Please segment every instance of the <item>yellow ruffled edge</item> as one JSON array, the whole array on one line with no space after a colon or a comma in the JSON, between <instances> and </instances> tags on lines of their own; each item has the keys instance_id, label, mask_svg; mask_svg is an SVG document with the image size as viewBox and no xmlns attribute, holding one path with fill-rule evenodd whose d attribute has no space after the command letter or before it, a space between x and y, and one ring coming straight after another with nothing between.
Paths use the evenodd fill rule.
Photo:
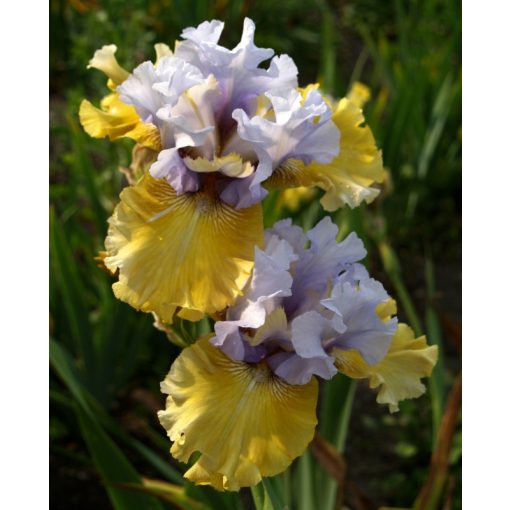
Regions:
<instances>
[{"instance_id":1,"label":"yellow ruffled edge","mask_svg":"<svg viewBox=\"0 0 510 510\"><path fill-rule=\"evenodd\" d=\"M340 100L334 109L332 119L340 132L340 154L327 164L312 163L306 166L301 160L289 159L283 163L264 184L268 187L284 188L317 186L325 191L321 203L325 210L332 212L346 205L352 208L356 207L363 202L371 203L381 191L373 186L374 183L383 183L385 176L381 152L377 147L371 129L366 125L362 110L359 106L366 97L360 89L355 93L351 93L351 99L347 97ZM318 88L315 84L301 90L304 95L310 88Z\"/></svg>"},{"instance_id":2,"label":"yellow ruffled edge","mask_svg":"<svg viewBox=\"0 0 510 510\"><path fill-rule=\"evenodd\" d=\"M179 461L188 462L192 454L199 452L201 457L188 469L184 476L196 484L211 485L218 490L236 491L243 487L255 485L265 476L273 476L285 470L295 458L302 454L313 437L317 422L316 409L318 394L318 385L315 377L306 385L289 385L274 375L265 364L254 365L231 360L219 349L209 343L210 334L184 350L174 362L169 373L161 385L162 392L168 394L165 410L159 412L158 416L170 439L173 443L170 452Z\"/></svg>"},{"instance_id":3,"label":"yellow ruffled edge","mask_svg":"<svg viewBox=\"0 0 510 510\"><path fill-rule=\"evenodd\" d=\"M406 399L418 398L425 393L426 389L420 378L430 377L438 357L438 349L436 345L427 346L425 335L416 339L413 331L407 324L399 323L386 356L379 363L369 366L357 350L346 351L338 349L334 349L333 353L336 358L336 366L340 372L354 379L363 379L368 378L370 388L378 389L377 400L378 404L387 404L391 413L399 411L399 402Z\"/></svg>"}]
</instances>

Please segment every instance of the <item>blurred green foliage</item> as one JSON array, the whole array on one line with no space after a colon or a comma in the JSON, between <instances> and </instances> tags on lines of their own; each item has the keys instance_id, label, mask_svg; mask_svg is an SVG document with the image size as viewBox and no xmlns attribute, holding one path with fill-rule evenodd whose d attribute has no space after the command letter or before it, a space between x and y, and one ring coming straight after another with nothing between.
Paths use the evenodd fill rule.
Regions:
<instances>
[{"instance_id":1,"label":"blurred green foliage","mask_svg":"<svg viewBox=\"0 0 510 510\"><path fill-rule=\"evenodd\" d=\"M230 1L138 0L50 0L50 130L50 222L51 276L50 289L51 432L51 508L141 509L148 508L251 508L251 493L225 494L188 485L181 477L183 466L174 464L168 453L169 444L155 414L164 405L157 386L180 351L152 326L152 318L115 299L111 290L112 279L95 266L94 256L102 249L107 223L124 182L118 167L129 165L131 141L90 140L78 124L77 111L82 97L97 102L106 92L104 76L85 67L96 49L105 44L116 43L118 60L128 69L153 56L154 42L173 43L183 28L213 17L227 22L222 43L232 48L239 39L244 15L257 22L257 45L292 55L300 71L300 85L318 81L327 93L340 97L358 80L370 86L373 95L364 112L374 132L390 176L379 199L372 205L334 213L342 235L355 229L367 244L369 268L399 300L399 316L441 347L441 358L425 398L405 403L397 416L376 405L374 394L339 375L322 389L320 433L343 454L347 463L346 502L351 509L371 509L382 505L411 507L429 473L429 461L453 378L460 367L458 350L460 311L461 23L460 2L439 0L336 0ZM288 472L253 490L256 508L334 509L338 504L336 483L308 452ZM427 508L440 508L440 501L451 501L451 508L460 508L460 431L456 431L451 452L448 482ZM274 192L264 203L267 223L288 215L307 229L325 214L316 200L293 212L279 206ZM192 336L210 329L209 321L197 325L181 324L186 334ZM169 482L164 489L138 485L143 476Z\"/></svg>"}]
</instances>

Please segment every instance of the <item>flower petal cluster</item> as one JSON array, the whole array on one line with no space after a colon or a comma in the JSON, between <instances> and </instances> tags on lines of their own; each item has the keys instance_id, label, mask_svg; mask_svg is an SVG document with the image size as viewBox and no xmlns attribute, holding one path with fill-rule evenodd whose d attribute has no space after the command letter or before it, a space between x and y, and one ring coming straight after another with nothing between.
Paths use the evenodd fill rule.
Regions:
<instances>
[{"instance_id":1,"label":"flower petal cluster","mask_svg":"<svg viewBox=\"0 0 510 510\"><path fill-rule=\"evenodd\" d=\"M311 90L304 98L297 89L297 69L291 58L286 55L272 59L267 69L261 68L259 64L273 56L273 50L257 48L253 42L255 24L246 18L240 43L232 51L217 44L224 26L220 21L204 22L199 27L183 30L184 41L177 44L174 54L162 57L156 66L149 61L140 64L116 90L124 103L134 107L142 122L156 125L161 137L162 151L150 171L154 177L166 179L178 193L197 191L202 188L208 173L219 173L215 184L221 200L237 208L244 208L259 202L268 192L260 186L284 160L293 157L305 162L317 161L326 163L339 153L339 131L331 120L331 110L317 90Z\"/></svg>"},{"instance_id":2,"label":"flower petal cluster","mask_svg":"<svg viewBox=\"0 0 510 510\"><path fill-rule=\"evenodd\" d=\"M317 160L313 161L308 165L304 165L302 161L290 159L283 163L271 176L265 184L269 187L303 187L308 188L314 186L326 191L320 201L325 210L334 211L346 205L354 209L363 202L370 203L379 195L379 189L373 187L373 183L382 183L385 177L385 173L382 162L382 153L377 148L371 129L367 126L360 106L361 100L353 93L358 90L354 87L350 94L338 102L332 114L332 120L341 133L340 152L329 162L323 163Z\"/></svg>"},{"instance_id":3,"label":"flower petal cluster","mask_svg":"<svg viewBox=\"0 0 510 510\"><path fill-rule=\"evenodd\" d=\"M234 490L258 483L262 478L283 471L306 447L313 435L316 422L317 378L331 379L338 371L355 379L368 378L372 388L379 388L377 402L389 405L391 413L397 410L399 401L420 396L425 390L420 378L430 375L437 360L437 346L427 346L424 336L416 339L408 326L397 323L395 303L359 262L367 254L361 241L354 233L337 243L338 228L326 217L307 233L287 220L278 222L266 232L264 249L257 249L253 271L241 295L226 311L224 320L215 322L215 333L202 338L184 351L175 361L160 389L168 395L165 410L159 412L159 418L173 444L170 452L178 459L187 463L194 452L202 454L184 475L196 484L209 484L219 490Z\"/></svg>"},{"instance_id":4,"label":"flower petal cluster","mask_svg":"<svg viewBox=\"0 0 510 510\"><path fill-rule=\"evenodd\" d=\"M334 349L347 350L356 349L368 364L373 365L385 356L397 327L397 318L382 321L376 311L391 299L380 283L373 279L359 262L366 254L362 241L353 233L340 243L336 242L338 229L327 216L306 234L288 220L279 221L266 235L264 250L257 249L253 274L242 294L226 312L226 320L215 322L216 335L211 341L233 359L251 362L265 361L275 374L291 384L307 384L314 374L328 380L336 374Z\"/></svg>"},{"instance_id":5,"label":"flower petal cluster","mask_svg":"<svg viewBox=\"0 0 510 510\"><path fill-rule=\"evenodd\" d=\"M115 287L116 296L140 310L162 313L164 322L171 322L173 311L195 316L220 310L239 295L254 264L254 247L263 245L261 203L269 187L316 186L326 191L321 203L330 211L346 204L352 207L374 198L378 192L371 184L382 181L382 161L374 140L358 106L346 98L335 105L321 95L316 85L298 89L298 69L288 55L275 56L272 49L257 47L254 42L255 24L247 17L239 44L230 50L219 43L224 24L215 20L185 29L173 51L165 44L156 45L156 60L143 62L129 73L115 59L116 45L109 45L97 50L89 66L105 72L112 93L102 100L99 109L84 99L80 108L80 119L86 131L93 137L132 138L144 149L144 176L121 194L120 202L111 219L106 245L105 266L120 278ZM213 232L227 233L236 230L236 222L249 226L251 233L241 238L220 236L210 241L211 253L196 249L203 232L192 219L201 216L205 210L214 223ZM211 271L211 260L220 256L225 259L226 272L217 271L219 287L205 285L198 269ZM178 280L169 275L178 270L190 277ZM164 221L158 221L163 213L158 204L166 204ZM142 283L139 274L147 274L151 281ZM173 242L184 233L185 243ZM170 192L175 198L171 205L166 198Z\"/></svg>"}]
</instances>

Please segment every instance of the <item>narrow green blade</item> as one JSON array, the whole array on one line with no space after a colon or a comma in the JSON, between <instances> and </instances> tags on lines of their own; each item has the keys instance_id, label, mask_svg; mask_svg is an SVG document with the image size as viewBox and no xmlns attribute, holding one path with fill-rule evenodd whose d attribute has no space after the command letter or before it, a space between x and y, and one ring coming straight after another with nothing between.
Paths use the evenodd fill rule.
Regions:
<instances>
[{"instance_id":1,"label":"narrow green blade","mask_svg":"<svg viewBox=\"0 0 510 510\"><path fill-rule=\"evenodd\" d=\"M153 496L140 493L130 492L117 488L109 484L129 483L142 484L141 479L137 472L115 443L108 437L102 429L88 414L78 407L77 411L81 432L96 466L103 480L107 484L106 489L115 510L163 510L161 503Z\"/></svg>"}]
</instances>

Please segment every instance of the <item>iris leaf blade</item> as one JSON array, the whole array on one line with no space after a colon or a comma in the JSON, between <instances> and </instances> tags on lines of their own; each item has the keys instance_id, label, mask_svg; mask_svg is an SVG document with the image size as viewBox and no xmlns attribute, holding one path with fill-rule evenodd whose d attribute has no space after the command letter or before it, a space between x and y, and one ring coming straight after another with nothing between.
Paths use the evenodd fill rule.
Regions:
<instances>
[{"instance_id":1,"label":"iris leaf blade","mask_svg":"<svg viewBox=\"0 0 510 510\"><path fill-rule=\"evenodd\" d=\"M77 413L82 434L97 469L106 485L106 489L112 504L115 510L137 510L141 509L154 510L163 510L163 506L154 496L130 492L117 488L111 484L128 483L142 484L141 478L134 468L118 447L107 435L91 416L81 409L77 407Z\"/></svg>"}]
</instances>

